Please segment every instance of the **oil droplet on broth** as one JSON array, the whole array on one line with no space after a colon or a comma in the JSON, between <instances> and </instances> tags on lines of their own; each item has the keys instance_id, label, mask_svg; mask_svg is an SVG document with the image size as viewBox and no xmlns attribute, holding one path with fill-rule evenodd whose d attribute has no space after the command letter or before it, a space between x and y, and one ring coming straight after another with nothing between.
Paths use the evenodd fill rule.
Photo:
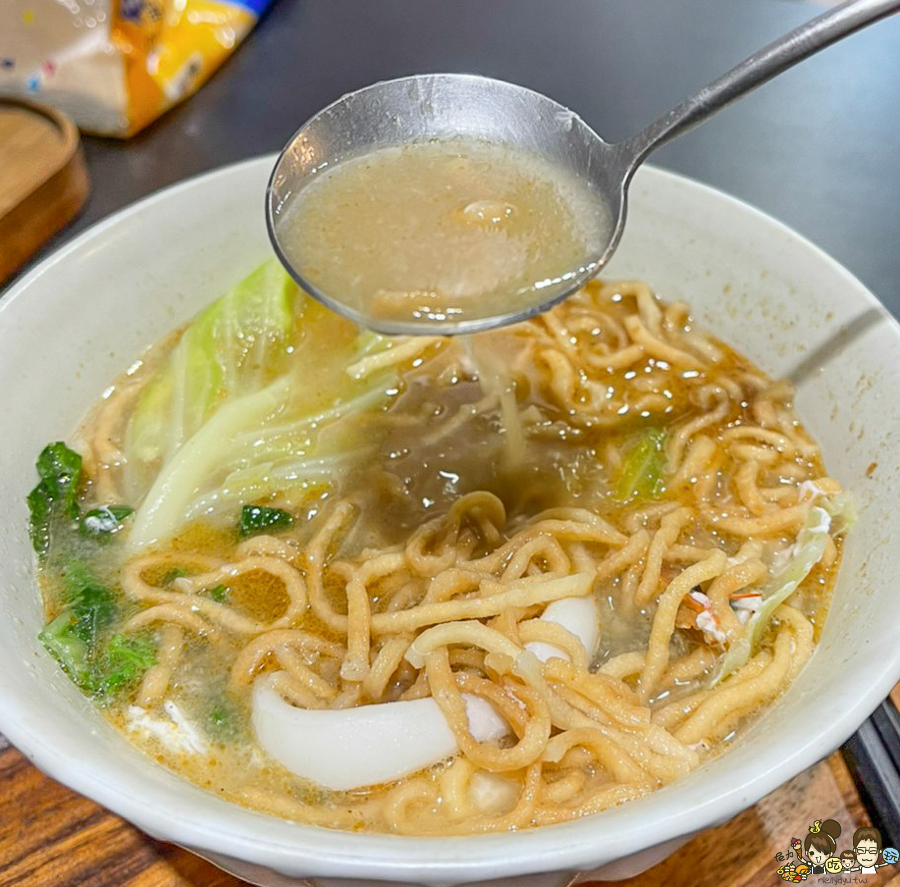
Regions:
<instances>
[{"instance_id":1,"label":"oil droplet on broth","mask_svg":"<svg viewBox=\"0 0 900 887\"><path fill-rule=\"evenodd\" d=\"M344 162L318 175L281 210L275 224L286 256L312 286L371 320L444 323L500 315L541 303L541 290L579 274L604 245L607 221L600 200L588 183L538 157L503 146L471 140L456 139L385 148Z\"/></svg>"}]
</instances>

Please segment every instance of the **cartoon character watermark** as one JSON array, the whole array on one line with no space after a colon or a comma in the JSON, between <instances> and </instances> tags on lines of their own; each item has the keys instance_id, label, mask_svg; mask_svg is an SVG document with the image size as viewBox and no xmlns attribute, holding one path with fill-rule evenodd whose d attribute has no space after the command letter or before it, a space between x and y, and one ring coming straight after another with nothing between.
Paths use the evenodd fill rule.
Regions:
<instances>
[{"instance_id":1,"label":"cartoon character watermark","mask_svg":"<svg viewBox=\"0 0 900 887\"><path fill-rule=\"evenodd\" d=\"M840 859L843 871L852 871L856 866L856 856L852 850L845 850L840 855Z\"/></svg>"},{"instance_id":2,"label":"cartoon character watermark","mask_svg":"<svg viewBox=\"0 0 900 887\"><path fill-rule=\"evenodd\" d=\"M896 849L891 847L883 849L881 834L877 828L869 827L863 827L856 830L853 838L854 852L859 869L862 874L873 874L879 868L897 861L900 854ZM884 859L883 863L878 863L879 854Z\"/></svg>"},{"instance_id":3,"label":"cartoon character watermark","mask_svg":"<svg viewBox=\"0 0 900 887\"><path fill-rule=\"evenodd\" d=\"M801 882L812 876L821 875L823 883L848 883L866 880L867 875L876 873L879 868L896 863L900 857L900 852L894 847L884 847L880 830L871 826L857 827L852 838L852 849L846 849L838 853L838 840L843 832L841 826L835 819L815 820L802 842L799 838L792 838L787 853L778 852L774 859L782 865L776 871L784 881Z\"/></svg>"},{"instance_id":4,"label":"cartoon character watermark","mask_svg":"<svg viewBox=\"0 0 900 887\"><path fill-rule=\"evenodd\" d=\"M835 820L830 819L822 821L816 821L810 828L803 845L806 858L812 867L811 874L823 874L827 871L832 874L843 869L839 859L836 869L833 863L826 869L826 862L835 857L837 849L837 840L841 833L841 825Z\"/></svg>"}]
</instances>

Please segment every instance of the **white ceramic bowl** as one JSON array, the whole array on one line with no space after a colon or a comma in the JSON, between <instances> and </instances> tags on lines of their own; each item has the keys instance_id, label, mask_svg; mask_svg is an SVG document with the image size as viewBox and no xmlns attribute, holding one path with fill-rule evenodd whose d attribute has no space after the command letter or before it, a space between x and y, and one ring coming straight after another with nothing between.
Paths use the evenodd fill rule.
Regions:
<instances>
[{"instance_id":1,"label":"white ceramic bowl","mask_svg":"<svg viewBox=\"0 0 900 887\"><path fill-rule=\"evenodd\" d=\"M66 437L98 394L150 344L178 325L269 256L263 218L263 193L274 158L261 158L211 173L162 191L98 224L43 262L0 299L0 414L3 430L0 493L4 516L0 553L0 728L35 764L63 783L105 805L158 839L175 842L260 885L287 885L300 878L339 886L374 880L440 885L497 879L527 885L564 885L578 872L609 878L630 876L661 859L694 832L731 817L834 749L860 724L900 677L900 597L894 588L900 571L899 515L900 329L858 281L816 248L767 216L704 186L653 168L643 168L634 181L629 227L607 276L645 278L667 298L687 298L703 322L774 376L793 375L798 385L798 411L823 447L828 468L856 496L860 517L847 541L837 589L818 650L789 692L729 751L671 787L617 809L573 822L519 833L440 839L346 833L299 825L232 806L183 782L130 746L99 717L36 641L42 619L26 525L25 496L35 481L33 461L45 442Z\"/></svg>"}]
</instances>

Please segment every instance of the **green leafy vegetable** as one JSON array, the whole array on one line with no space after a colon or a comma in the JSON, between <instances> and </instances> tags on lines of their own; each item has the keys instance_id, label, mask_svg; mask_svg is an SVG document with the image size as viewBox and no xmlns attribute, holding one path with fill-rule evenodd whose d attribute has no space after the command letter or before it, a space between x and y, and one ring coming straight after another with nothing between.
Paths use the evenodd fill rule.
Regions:
<instances>
[{"instance_id":1,"label":"green leafy vegetable","mask_svg":"<svg viewBox=\"0 0 900 887\"><path fill-rule=\"evenodd\" d=\"M43 645L59 663L68 676L82 689L93 693L90 665L88 659L89 647L76 628L77 619L71 611L64 611L45 626L38 636Z\"/></svg>"},{"instance_id":2,"label":"green leafy vegetable","mask_svg":"<svg viewBox=\"0 0 900 887\"><path fill-rule=\"evenodd\" d=\"M147 669L156 664L156 647L151 639L144 637L129 637L114 633L105 643L97 645L83 639L77 620L70 611L65 611L45 626L39 635L39 639L68 675L81 690L95 697L106 698L119 694L135 686Z\"/></svg>"},{"instance_id":3,"label":"green leafy vegetable","mask_svg":"<svg viewBox=\"0 0 900 887\"><path fill-rule=\"evenodd\" d=\"M225 698L220 698L215 701L209 710L206 719L206 732L213 739L219 741L227 741L235 738L239 728L239 718L238 713L233 704Z\"/></svg>"},{"instance_id":4,"label":"green leafy vegetable","mask_svg":"<svg viewBox=\"0 0 900 887\"><path fill-rule=\"evenodd\" d=\"M40 640L74 682L86 693L100 697L108 697L131 687L155 661L155 643L148 637L126 637L120 634L108 635L107 630L115 618L117 607L112 591L99 582L83 562L74 559L59 573L63 586L64 608L39 634Z\"/></svg>"},{"instance_id":5,"label":"green leafy vegetable","mask_svg":"<svg viewBox=\"0 0 900 887\"><path fill-rule=\"evenodd\" d=\"M74 560L61 572L67 609L74 617L74 631L84 641L92 645L99 632L110 624L115 614L115 602L112 592L96 580L86 565L82 561Z\"/></svg>"},{"instance_id":6,"label":"green leafy vegetable","mask_svg":"<svg viewBox=\"0 0 900 887\"><path fill-rule=\"evenodd\" d=\"M140 680L145 672L156 663L156 645L150 638L141 636L127 637L119 633L111 635L94 666L93 678L95 685L95 693L102 696L110 696L131 688Z\"/></svg>"},{"instance_id":7,"label":"green leafy vegetable","mask_svg":"<svg viewBox=\"0 0 900 887\"><path fill-rule=\"evenodd\" d=\"M271 529L283 529L289 527L293 524L293 518L291 514L283 509L256 505L243 505L238 525L238 531L241 536L247 536Z\"/></svg>"},{"instance_id":8,"label":"green leafy vegetable","mask_svg":"<svg viewBox=\"0 0 900 887\"><path fill-rule=\"evenodd\" d=\"M41 561L45 558L49 550L51 538L51 526L53 511L53 502L39 483L26 498L30 513L29 532L33 547Z\"/></svg>"},{"instance_id":9,"label":"green leafy vegetable","mask_svg":"<svg viewBox=\"0 0 900 887\"><path fill-rule=\"evenodd\" d=\"M51 549L59 552L64 570L72 547L71 534L77 530L83 537L103 542L122 529L122 522L133 510L126 505L99 505L82 514L78 502L78 494L84 480L81 456L62 442L54 442L46 446L37 459L36 466L40 480L27 497L30 514L30 533L34 549L43 565L50 559Z\"/></svg>"},{"instance_id":10,"label":"green leafy vegetable","mask_svg":"<svg viewBox=\"0 0 900 887\"><path fill-rule=\"evenodd\" d=\"M223 584L219 584L214 586L206 591L207 595L214 601L221 603L227 602L228 597L228 588Z\"/></svg>"},{"instance_id":11,"label":"green leafy vegetable","mask_svg":"<svg viewBox=\"0 0 900 887\"><path fill-rule=\"evenodd\" d=\"M77 619L71 611L65 611L44 627L38 638L67 674L82 691L99 698L112 697L134 687L148 669L156 663L156 644L148 637L129 637L114 633L104 644L84 639Z\"/></svg>"},{"instance_id":12,"label":"green leafy vegetable","mask_svg":"<svg viewBox=\"0 0 900 887\"><path fill-rule=\"evenodd\" d=\"M762 604L746 624L742 636L730 645L723 659L719 672L714 680L714 685L744 665L757 648L767 629L775 611L803 582L823 556L829 532L840 533L846 530L855 518L852 502L845 494L829 498L823 497L821 503L810 508L806 521L797 538L790 561L768 584L762 591Z\"/></svg>"},{"instance_id":13,"label":"green leafy vegetable","mask_svg":"<svg viewBox=\"0 0 900 887\"><path fill-rule=\"evenodd\" d=\"M98 506L81 515L77 497L83 481L82 457L60 441L44 447L36 463L40 480L27 498L31 517L30 529L33 545L45 568L61 585L63 609L39 634L39 639L76 684L88 694L106 696L132 684L146 668L154 655L152 642L115 635L103 639L116 614L115 596L73 552L79 550L76 541L79 536L96 541L105 541L122 528L122 521L133 511L128 506Z\"/></svg>"},{"instance_id":14,"label":"green leafy vegetable","mask_svg":"<svg viewBox=\"0 0 900 887\"><path fill-rule=\"evenodd\" d=\"M82 481L82 459L80 455L67 447L63 442L55 442L47 445L39 456L36 465L40 480L27 497L30 514L30 531L33 547L41 560L45 559L49 551L55 523L77 520L79 511L77 501L78 491Z\"/></svg>"},{"instance_id":15,"label":"green leafy vegetable","mask_svg":"<svg viewBox=\"0 0 900 887\"><path fill-rule=\"evenodd\" d=\"M82 515L79 522L79 527L83 535L104 541L110 538L122 529L124 519L133 513L133 508L123 505L111 505L107 506L101 506L91 509Z\"/></svg>"},{"instance_id":16,"label":"green leafy vegetable","mask_svg":"<svg viewBox=\"0 0 900 887\"><path fill-rule=\"evenodd\" d=\"M666 433L658 427L651 427L644 431L638 439L628 449L613 484L613 494L616 499L622 501L629 501L633 499L655 499L662 495L665 490L664 467L664 454Z\"/></svg>"},{"instance_id":17,"label":"green leafy vegetable","mask_svg":"<svg viewBox=\"0 0 900 887\"><path fill-rule=\"evenodd\" d=\"M77 516L77 504L76 499L82 476L82 459L80 455L66 446L63 442L56 442L47 445L39 456L36 465L44 489L51 500L61 502L66 512L72 517Z\"/></svg>"}]
</instances>

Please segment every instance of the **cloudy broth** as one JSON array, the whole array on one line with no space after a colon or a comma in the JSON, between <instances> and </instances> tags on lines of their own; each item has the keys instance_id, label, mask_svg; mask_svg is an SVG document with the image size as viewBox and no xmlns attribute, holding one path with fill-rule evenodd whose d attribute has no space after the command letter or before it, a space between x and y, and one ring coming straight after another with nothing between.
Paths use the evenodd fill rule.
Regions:
<instances>
[{"instance_id":1,"label":"cloudy broth","mask_svg":"<svg viewBox=\"0 0 900 887\"><path fill-rule=\"evenodd\" d=\"M363 320L433 322L462 321L514 312L541 302L541 290L580 273L603 244L604 211L590 185L544 160L509 147L471 140L425 142L381 149L324 170L289 201L276 220L279 239L290 262L313 287L356 312Z\"/></svg>"}]
</instances>

